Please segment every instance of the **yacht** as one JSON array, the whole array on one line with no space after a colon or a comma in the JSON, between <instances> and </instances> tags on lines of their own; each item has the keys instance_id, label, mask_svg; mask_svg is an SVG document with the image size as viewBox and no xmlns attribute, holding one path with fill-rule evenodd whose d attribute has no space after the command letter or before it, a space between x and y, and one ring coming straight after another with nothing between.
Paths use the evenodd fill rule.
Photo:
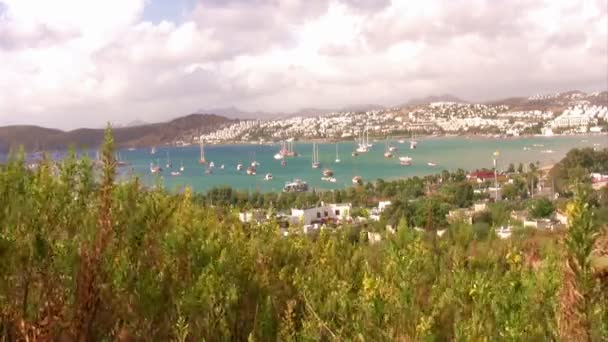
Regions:
<instances>
[{"instance_id":1,"label":"yacht","mask_svg":"<svg viewBox=\"0 0 608 342\"><path fill-rule=\"evenodd\" d=\"M150 171L152 174L156 174L162 172L162 168L157 164L150 163Z\"/></svg>"},{"instance_id":2,"label":"yacht","mask_svg":"<svg viewBox=\"0 0 608 342\"><path fill-rule=\"evenodd\" d=\"M337 181L336 178L332 177L322 177L321 180L324 181L334 183Z\"/></svg>"},{"instance_id":3,"label":"yacht","mask_svg":"<svg viewBox=\"0 0 608 342\"><path fill-rule=\"evenodd\" d=\"M264 180L269 181L273 179L273 175L271 173L267 173L264 178Z\"/></svg>"},{"instance_id":4,"label":"yacht","mask_svg":"<svg viewBox=\"0 0 608 342\"><path fill-rule=\"evenodd\" d=\"M257 171L256 173L256 168L253 166L249 166L251 167L248 167L246 171L247 175L256 175Z\"/></svg>"},{"instance_id":5,"label":"yacht","mask_svg":"<svg viewBox=\"0 0 608 342\"><path fill-rule=\"evenodd\" d=\"M204 147L204 143L202 139L200 142L200 151L199 164L203 165L207 163L206 159L205 158Z\"/></svg>"},{"instance_id":6,"label":"yacht","mask_svg":"<svg viewBox=\"0 0 608 342\"><path fill-rule=\"evenodd\" d=\"M172 164L171 164L169 156L169 152L167 150L167 158L166 167L167 169L171 169L172 168Z\"/></svg>"},{"instance_id":7,"label":"yacht","mask_svg":"<svg viewBox=\"0 0 608 342\"><path fill-rule=\"evenodd\" d=\"M240 171L243 169L243 164L239 163L240 164L237 164L236 168L239 172Z\"/></svg>"},{"instance_id":8,"label":"yacht","mask_svg":"<svg viewBox=\"0 0 608 342\"><path fill-rule=\"evenodd\" d=\"M319 161L318 150L318 145L315 143L313 143L313 149L312 164L312 168L319 168L321 165Z\"/></svg>"},{"instance_id":9,"label":"yacht","mask_svg":"<svg viewBox=\"0 0 608 342\"><path fill-rule=\"evenodd\" d=\"M428 162L427 165L433 167L438 165L432 162Z\"/></svg>"},{"instance_id":10,"label":"yacht","mask_svg":"<svg viewBox=\"0 0 608 342\"><path fill-rule=\"evenodd\" d=\"M338 148L338 144L336 144L336 156L335 163L340 163L341 161L339 157Z\"/></svg>"},{"instance_id":11,"label":"yacht","mask_svg":"<svg viewBox=\"0 0 608 342\"><path fill-rule=\"evenodd\" d=\"M286 183L285 184L283 188L283 192L303 192L308 191L308 186L307 182L297 179L294 180Z\"/></svg>"},{"instance_id":12,"label":"yacht","mask_svg":"<svg viewBox=\"0 0 608 342\"><path fill-rule=\"evenodd\" d=\"M330 177L334 175L334 174L333 170L329 169L324 169L323 172L323 176L326 177Z\"/></svg>"},{"instance_id":13,"label":"yacht","mask_svg":"<svg viewBox=\"0 0 608 342\"><path fill-rule=\"evenodd\" d=\"M408 156L401 156L403 157L399 157L399 159L400 165L407 166L413 165L412 164L412 158Z\"/></svg>"},{"instance_id":14,"label":"yacht","mask_svg":"<svg viewBox=\"0 0 608 342\"><path fill-rule=\"evenodd\" d=\"M386 141L385 146L385 150L384 157L387 158L393 158L393 154L389 149L388 145L388 141Z\"/></svg>"},{"instance_id":15,"label":"yacht","mask_svg":"<svg viewBox=\"0 0 608 342\"><path fill-rule=\"evenodd\" d=\"M410 143L410 149L416 149L417 145L417 141L413 140Z\"/></svg>"}]
</instances>

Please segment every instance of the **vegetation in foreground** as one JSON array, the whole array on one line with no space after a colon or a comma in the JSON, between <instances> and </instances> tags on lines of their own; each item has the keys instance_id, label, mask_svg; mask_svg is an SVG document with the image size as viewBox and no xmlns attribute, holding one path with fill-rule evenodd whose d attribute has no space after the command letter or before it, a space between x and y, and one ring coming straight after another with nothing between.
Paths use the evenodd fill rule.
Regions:
<instances>
[{"instance_id":1,"label":"vegetation in foreground","mask_svg":"<svg viewBox=\"0 0 608 342\"><path fill-rule=\"evenodd\" d=\"M22 157L17 156L1 168L0 181L0 340L149 340L208 341L241 340L259 341L322 340L396 341L425 340L531 340L598 341L608 339L608 274L602 264L608 249L605 228L596 223L586 190L581 190L568 205L570 228L562 238L533 232L505 241L494 238L476 239L472 226L461 223L451 225L443 238L409 229L410 219L401 213L396 234L387 234L383 242L369 245L365 236L347 227L333 231L323 231L313 238L295 233L283 238L275 222L251 226L240 223L226 205L200 203L189 191L177 195L158 190L145 191L136 179L119 184L114 181L115 165L111 134L107 135L103 151L104 170L99 181L94 180L91 162L69 157L56 169L48 160L33 171L26 170Z\"/></svg>"}]
</instances>

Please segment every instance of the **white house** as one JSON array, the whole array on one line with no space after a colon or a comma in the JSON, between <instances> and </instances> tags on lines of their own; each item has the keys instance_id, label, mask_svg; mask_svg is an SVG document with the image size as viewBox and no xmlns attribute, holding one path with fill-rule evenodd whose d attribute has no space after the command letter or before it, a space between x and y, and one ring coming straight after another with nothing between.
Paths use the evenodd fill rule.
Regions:
<instances>
[{"instance_id":1,"label":"white house","mask_svg":"<svg viewBox=\"0 0 608 342\"><path fill-rule=\"evenodd\" d=\"M320 206L316 207L301 209L296 209L292 208L291 211L290 222L294 224L302 223L304 225L310 225L314 223L318 223L330 221L340 223L344 220L350 220L350 214L353 206L349 203L339 204L325 204L322 202Z\"/></svg>"}]
</instances>

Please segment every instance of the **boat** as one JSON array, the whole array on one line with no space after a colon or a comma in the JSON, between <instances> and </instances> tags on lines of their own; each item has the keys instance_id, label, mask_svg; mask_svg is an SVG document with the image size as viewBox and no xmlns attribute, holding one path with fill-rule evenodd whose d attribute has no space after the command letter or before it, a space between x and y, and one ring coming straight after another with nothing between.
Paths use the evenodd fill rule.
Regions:
<instances>
[{"instance_id":1,"label":"boat","mask_svg":"<svg viewBox=\"0 0 608 342\"><path fill-rule=\"evenodd\" d=\"M388 145L388 141L386 141L385 144L385 150L384 157L387 158L393 158L393 154L389 149Z\"/></svg>"},{"instance_id":2,"label":"boat","mask_svg":"<svg viewBox=\"0 0 608 342\"><path fill-rule=\"evenodd\" d=\"M150 171L152 174L156 174L162 172L162 168L157 164L150 163Z\"/></svg>"},{"instance_id":3,"label":"boat","mask_svg":"<svg viewBox=\"0 0 608 342\"><path fill-rule=\"evenodd\" d=\"M389 151L392 152L396 152L397 150L398 149L394 146L389 146Z\"/></svg>"},{"instance_id":4,"label":"boat","mask_svg":"<svg viewBox=\"0 0 608 342\"><path fill-rule=\"evenodd\" d=\"M256 175L257 171L256 173L256 168L253 166L249 166L246 171L247 175Z\"/></svg>"},{"instance_id":5,"label":"boat","mask_svg":"<svg viewBox=\"0 0 608 342\"><path fill-rule=\"evenodd\" d=\"M274 155L274 159L276 160L280 160L283 159L283 155L279 153L278 153Z\"/></svg>"},{"instance_id":6,"label":"boat","mask_svg":"<svg viewBox=\"0 0 608 342\"><path fill-rule=\"evenodd\" d=\"M166 156L167 154L167 160L166 167L167 169L171 169L172 168L172 164L171 164L169 156L169 152L167 150Z\"/></svg>"},{"instance_id":7,"label":"boat","mask_svg":"<svg viewBox=\"0 0 608 342\"><path fill-rule=\"evenodd\" d=\"M361 185L363 182L363 178L360 176L356 176L352 178L352 183L356 185Z\"/></svg>"},{"instance_id":8,"label":"boat","mask_svg":"<svg viewBox=\"0 0 608 342\"><path fill-rule=\"evenodd\" d=\"M324 169L322 174L323 174L324 177L330 177L334 175L334 174L333 170L329 169Z\"/></svg>"},{"instance_id":9,"label":"boat","mask_svg":"<svg viewBox=\"0 0 608 342\"><path fill-rule=\"evenodd\" d=\"M137 149L135 147L132 147L128 148L128 151L134 151Z\"/></svg>"},{"instance_id":10,"label":"boat","mask_svg":"<svg viewBox=\"0 0 608 342\"><path fill-rule=\"evenodd\" d=\"M320 167L321 165L319 161L318 152L318 145L315 143L313 143L313 149L312 164L312 168L314 168L315 169Z\"/></svg>"},{"instance_id":11,"label":"boat","mask_svg":"<svg viewBox=\"0 0 608 342\"><path fill-rule=\"evenodd\" d=\"M273 179L273 175L271 173L267 173L264 178L264 180L268 181Z\"/></svg>"},{"instance_id":12,"label":"boat","mask_svg":"<svg viewBox=\"0 0 608 342\"><path fill-rule=\"evenodd\" d=\"M156 147L152 147L150 151L150 154L154 155L155 153L156 155Z\"/></svg>"},{"instance_id":13,"label":"boat","mask_svg":"<svg viewBox=\"0 0 608 342\"><path fill-rule=\"evenodd\" d=\"M410 149L416 149L417 145L417 141L415 139L415 134L412 134L412 140L410 142Z\"/></svg>"},{"instance_id":14,"label":"boat","mask_svg":"<svg viewBox=\"0 0 608 342\"><path fill-rule=\"evenodd\" d=\"M239 163L238 163L236 167L237 170L240 171L243 169L243 164Z\"/></svg>"},{"instance_id":15,"label":"boat","mask_svg":"<svg viewBox=\"0 0 608 342\"><path fill-rule=\"evenodd\" d=\"M357 157L359 155L357 151L353 151L351 155L354 157Z\"/></svg>"},{"instance_id":16,"label":"boat","mask_svg":"<svg viewBox=\"0 0 608 342\"><path fill-rule=\"evenodd\" d=\"M433 167L438 165L432 162L428 162L427 165Z\"/></svg>"},{"instance_id":17,"label":"boat","mask_svg":"<svg viewBox=\"0 0 608 342\"><path fill-rule=\"evenodd\" d=\"M205 170L205 174L213 174L213 170L209 167L208 166Z\"/></svg>"},{"instance_id":18,"label":"boat","mask_svg":"<svg viewBox=\"0 0 608 342\"><path fill-rule=\"evenodd\" d=\"M363 134L366 134L362 131L360 135L360 140L356 149L355 152L360 153L365 153L369 151L369 147L364 137L365 135Z\"/></svg>"},{"instance_id":19,"label":"boat","mask_svg":"<svg viewBox=\"0 0 608 342\"><path fill-rule=\"evenodd\" d=\"M542 153L553 153L554 151L550 149L545 150L539 151Z\"/></svg>"},{"instance_id":20,"label":"boat","mask_svg":"<svg viewBox=\"0 0 608 342\"><path fill-rule=\"evenodd\" d=\"M528 146L522 148L524 149L522 150L526 151L530 150L530 147L526 147Z\"/></svg>"},{"instance_id":21,"label":"boat","mask_svg":"<svg viewBox=\"0 0 608 342\"><path fill-rule=\"evenodd\" d=\"M204 147L204 143L202 139L200 142L200 153L199 164L203 165L207 163L206 159L205 158Z\"/></svg>"},{"instance_id":22,"label":"boat","mask_svg":"<svg viewBox=\"0 0 608 342\"><path fill-rule=\"evenodd\" d=\"M173 176L178 176L182 174L178 171L172 171L171 174Z\"/></svg>"},{"instance_id":23,"label":"boat","mask_svg":"<svg viewBox=\"0 0 608 342\"><path fill-rule=\"evenodd\" d=\"M336 144L336 156L335 163L340 163L341 161L339 157L338 148L338 144Z\"/></svg>"},{"instance_id":24,"label":"boat","mask_svg":"<svg viewBox=\"0 0 608 342\"><path fill-rule=\"evenodd\" d=\"M401 156L403 157L399 157L400 166L401 165L406 166L410 166L412 163L412 158L408 156Z\"/></svg>"},{"instance_id":25,"label":"boat","mask_svg":"<svg viewBox=\"0 0 608 342\"><path fill-rule=\"evenodd\" d=\"M209 164L209 168L214 168L215 166L214 162L212 160Z\"/></svg>"},{"instance_id":26,"label":"boat","mask_svg":"<svg viewBox=\"0 0 608 342\"><path fill-rule=\"evenodd\" d=\"M322 177L321 180L324 181L334 183L337 181L336 178L332 177Z\"/></svg>"},{"instance_id":27,"label":"boat","mask_svg":"<svg viewBox=\"0 0 608 342\"><path fill-rule=\"evenodd\" d=\"M365 145L369 150L372 146L373 148L373 144L370 144L369 141L369 132L370 131L366 130L366 140Z\"/></svg>"},{"instance_id":28,"label":"boat","mask_svg":"<svg viewBox=\"0 0 608 342\"><path fill-rule=\"evenodd\" d=\"M223 164L221 164L220 169L224 169L225 167L225 165Z\"/></svg>"},{"instance_id":29,"label":"boat","mask_svg":"<svg viewBox=\"0 0 608 342\"><path fill-rule=\"evenodd\" d=\"M308 186L307 182L297 179L294 180L286 183L285 184L283 188L283 192L303 192L308 191Z\"/></svg>"},{"instance_id":30,"label":"boat","mask_svg":"<svg viewBox=\"0 0 608 342\"><path fill-rule=\"evenodd\" d=\"M400 144L404 144L405 142L405 140L401 139L397 142Z\"/></svg>"}]
</instances>

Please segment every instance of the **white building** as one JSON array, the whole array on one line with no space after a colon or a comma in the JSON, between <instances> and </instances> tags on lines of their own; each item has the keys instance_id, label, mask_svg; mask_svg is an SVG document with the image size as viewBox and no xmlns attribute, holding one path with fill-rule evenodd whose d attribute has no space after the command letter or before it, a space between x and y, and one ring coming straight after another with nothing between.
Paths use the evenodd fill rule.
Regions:
<instances>
[{"instance_id":1,"label":"white building","mask_svg":"<svg viewBox=\"0 0 608 342\"><path fill-rule=\"evenodd\" d=\"M314 223L319 223L331 221L338 223L340 223L346 220L350 220L350 214L353 206L349 203L341 204L327 204L321 203L322 206L303 209L291 209L290 222L294 224L312 225Z\"/></svg>"}]
</instances>

